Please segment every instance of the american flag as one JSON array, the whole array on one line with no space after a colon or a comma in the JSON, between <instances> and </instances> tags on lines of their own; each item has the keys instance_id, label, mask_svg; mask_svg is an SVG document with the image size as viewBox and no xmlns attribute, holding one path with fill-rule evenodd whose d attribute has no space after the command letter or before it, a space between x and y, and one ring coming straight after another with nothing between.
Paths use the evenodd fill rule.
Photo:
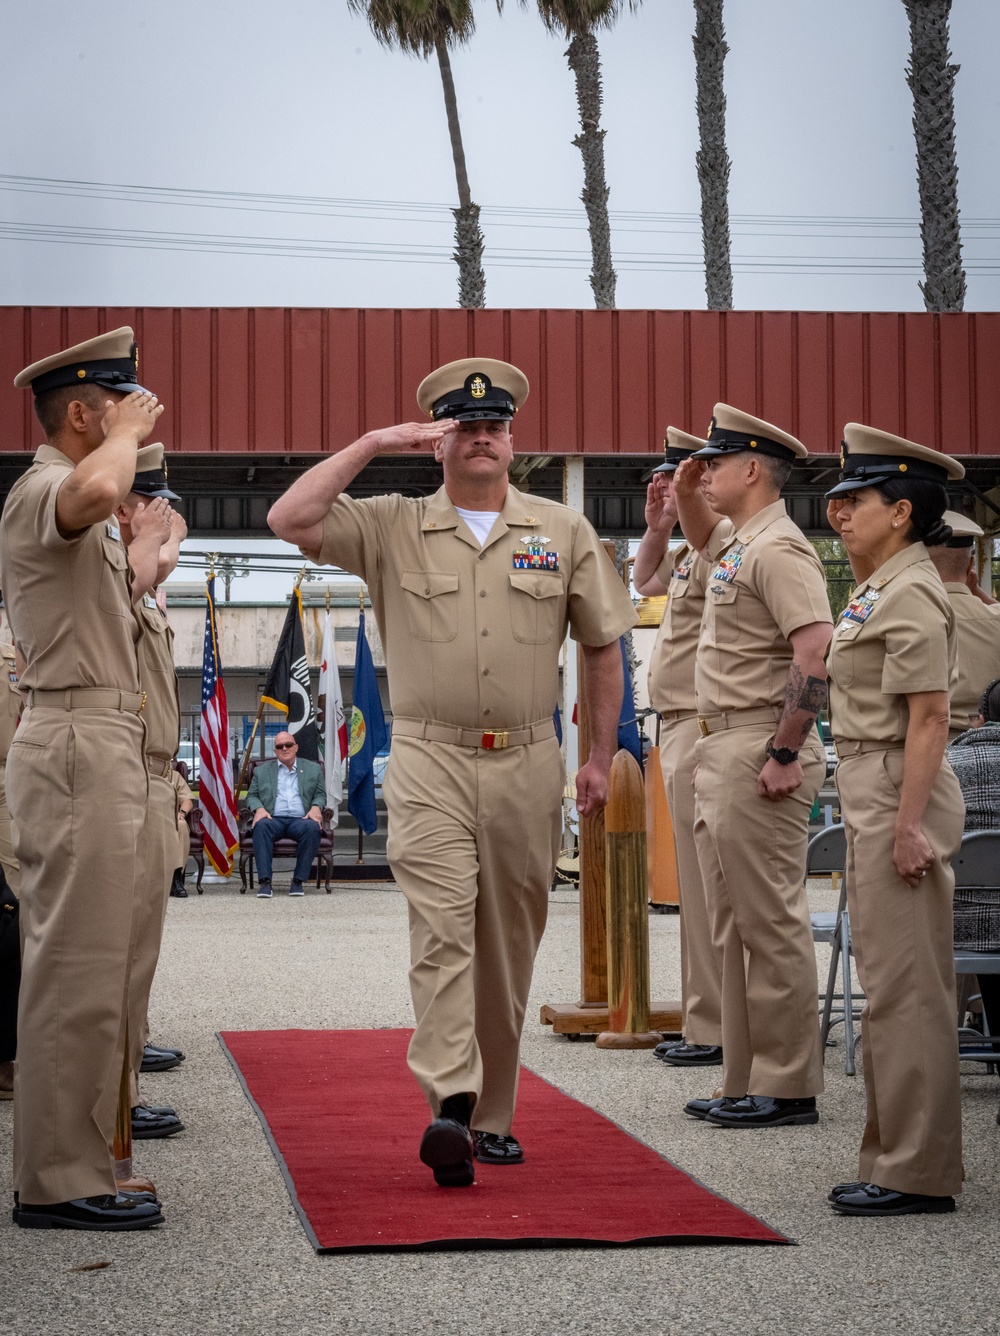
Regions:
<instances>
[{"instance_id":1,"label":"american flag","mask_svg":"<svg viewBox=\"0 0 1000 1336\"><path fill-rule=\"evenodd\" d=\"M229 877L233 869L233 854L238 846L238 831L234 795L232 769L229 759L229 729L227 704L216 632L214 592L214 575L206 583L207 601L203 660L201 728L199 744L200 756L199 801L202 812L205 853L218 873Z\"/></svg>"}]
</instances>

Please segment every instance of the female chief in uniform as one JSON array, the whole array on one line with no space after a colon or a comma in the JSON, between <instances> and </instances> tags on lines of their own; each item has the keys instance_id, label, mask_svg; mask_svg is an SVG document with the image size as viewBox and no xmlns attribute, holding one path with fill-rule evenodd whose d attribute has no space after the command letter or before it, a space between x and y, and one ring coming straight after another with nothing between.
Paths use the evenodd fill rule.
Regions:
<instances>
[{"instance_id":1,"label":"female chief in uniform","mask_svg":"<svg viewBox=\"0 0 1000 1336\"><path fill-rule=\"evenodd\" d=\"M845 426L842 482L830 492L829 516L847 549L858 585L835 629L828 657L831 686L831 721L839 759L837 783L848 840L847 884L852 940L866 1001L862 1019L867 1120L860 1152L859 1181L839 1185L828 1194L834 1210L843 1214L884 1215L952 1211L962 1182L960 1098L953 949L953 873L949 862L962 839L964 807L956 777L943 758L948 737L950 681L955 660L955 627L948 596L923 543L945 543L952 530L941 521L947 502L944 482L964 476L962 464L938 452L863 425Z\"/></svg>"}]
</instances>

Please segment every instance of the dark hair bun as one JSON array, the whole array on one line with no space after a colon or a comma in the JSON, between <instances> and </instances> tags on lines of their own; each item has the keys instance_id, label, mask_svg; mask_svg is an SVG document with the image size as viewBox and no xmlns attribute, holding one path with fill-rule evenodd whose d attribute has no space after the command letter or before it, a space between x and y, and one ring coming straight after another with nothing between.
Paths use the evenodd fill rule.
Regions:
<instances>
[{"instance_id":1,"label":"dark hair bun","mask_svg":"<svg viewBox=\"0 0 1000 1336\"><path fill-rule=\"evenodd\" d=\"M918 536L924 544L930 546L941 546L948 542L953 536L953 529L942 519L938 519L923 533Z\"/></svg>"}]
</instances>

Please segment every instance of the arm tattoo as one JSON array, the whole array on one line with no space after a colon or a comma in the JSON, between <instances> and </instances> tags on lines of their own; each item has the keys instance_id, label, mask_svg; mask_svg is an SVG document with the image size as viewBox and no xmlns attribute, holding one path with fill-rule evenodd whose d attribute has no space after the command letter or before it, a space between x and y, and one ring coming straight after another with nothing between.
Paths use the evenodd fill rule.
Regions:
<instances>
[{"instance_id":1,"label":"arm tattoo","mask_svg":"<svg viewBox=\"0 0 1000 1336\"><path fill-rule=\"evenodd\" d=\"M800 740L804 740L813 727L817 716L827 702L827 679L810 676L804 677L801 668L793 662L790 667L786 688L784 713L786 717L804 712L810 717L802 721L800 731L801 735Z\"/></svg>"}]
</instances>

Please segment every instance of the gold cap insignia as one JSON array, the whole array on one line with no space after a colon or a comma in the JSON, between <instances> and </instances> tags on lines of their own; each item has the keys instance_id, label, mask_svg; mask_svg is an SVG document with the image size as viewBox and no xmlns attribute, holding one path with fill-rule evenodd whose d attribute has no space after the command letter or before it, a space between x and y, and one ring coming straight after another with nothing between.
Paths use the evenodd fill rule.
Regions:
<instances>
[{"instance_id":1,"label":"gold cap insignia","mask_svg":"<svg viewBox=\"0 0 1000 1336\"><path fill-rule=\"evenodd\" d=\"M486 396L486 385L483 379L477 375L470 381L470 392L473 398L480 399Z\"/></svg>"},{"instance_id":2,"label":"gold cap insignia","mask_svg":"<svg viewBox=\"0 0 1000 1336\"><path fill-rule=\"evenodd\" d=\"M86 377L86 369L79 369L77 372L77 377L82 380Z\"/></svg>"},{"instance_id":3,"label":"gold cap insignia","mask_svg":"<svg viewBox=\"0 0 1000 1336\"><path fill-rule=\"evenodd\" d=\"M901 463L898 467L899 467L899 471L903 472L907 472L908 467L905 463Z\"/></svg>"}]
</instances>

